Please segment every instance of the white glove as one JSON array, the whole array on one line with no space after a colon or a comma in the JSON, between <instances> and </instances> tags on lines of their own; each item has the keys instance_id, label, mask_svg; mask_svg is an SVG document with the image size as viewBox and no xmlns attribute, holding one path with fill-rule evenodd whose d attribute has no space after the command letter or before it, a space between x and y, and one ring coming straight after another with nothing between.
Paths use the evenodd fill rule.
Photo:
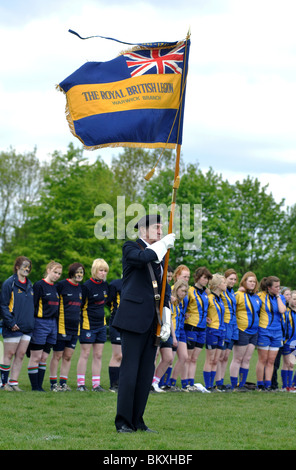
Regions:
<instances>
[{"instance_id":1,"label":"white glove","mask_svg":"<svg viewBox=\"0 0 296 470\"><path fill-rule=\"evenodd\" d=\"M169 338L171 333L171 310L167 307L163 307L162 318L162 324L160 332L160 338L162 342L166 342Z\"/></svg>"},{"instance_id":2,"label":"white glove","mask_svg":"<svg viewBox=\"0 0 296 470\"><path fill-rule=\"evenodd\" d=\"M173 233L170 233L164 237L160 240L147 247L148 248L153 250L156 254L159 262L162 260L168 250L169 249L174 247L175 237L177 236Z\"/></svg>"}]
</instances>

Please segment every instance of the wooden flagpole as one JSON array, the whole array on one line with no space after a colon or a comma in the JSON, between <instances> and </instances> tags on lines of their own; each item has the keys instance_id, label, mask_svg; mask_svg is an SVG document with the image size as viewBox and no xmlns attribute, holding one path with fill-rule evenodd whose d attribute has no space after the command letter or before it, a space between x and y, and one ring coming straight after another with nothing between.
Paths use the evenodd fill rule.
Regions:
<instances>
[{"instance_id":1,"label":"wooden flagpole","mask_svg":"<svg viewBox=\"0 0 296 470\"><path fill-rule=\"evenodd\" d=\"M171 209L169 222L168 233L172 233L176 201L177 190L178 190L180 183L180 177L179 173L180 169L180 165L181 145L177 143L176 153L175 172L173 186L171 205ZM168 250L165 257L163 273L163 279L161 292L160 303L160 322L162 319L162 313L164 305L165 292L166 288L168 266L169 262L170 250ZM183 99L183 95L185 88L187 77L188 69L186 72L186 76L183 75L183 80L181 94L180 106L179 123L180 127L181 115L181 111ZM156 333L156 345L159 345L160 341L160 335L161 325L162 324L158 323ZM188 31L186 42L190 37L190 31ZM186 48L186 54L187 52L187 46Z\"/></svg>"},{"instance_id":2,"label":"wooden flagpole","mask_svg":"<svg viewBox=\"0 0 296 470\"><path fill-rule=\"evenodd\" d=\"M169 222L168 233L172 233L176 201L177 189L179 188L180 180L179 171L180 165L181 145L179 144L177 145L176 156L175 171L173 187L171 205L171 209ZM168 267L169 262L170 250L168 250L165 257L163 273L163 279L161 292L160 305L160 318L162 318L162 313L164 305L164 300L166 287L166 283ZM161 326L158 322L157 326L156 337L156 342L159 343L159 339Z\"/></svg>"}]
</instances>

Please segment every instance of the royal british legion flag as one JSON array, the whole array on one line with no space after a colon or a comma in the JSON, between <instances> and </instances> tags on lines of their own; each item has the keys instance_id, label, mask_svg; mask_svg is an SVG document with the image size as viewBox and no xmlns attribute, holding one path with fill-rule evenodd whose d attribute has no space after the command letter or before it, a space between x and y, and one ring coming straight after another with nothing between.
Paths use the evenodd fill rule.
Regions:
<instances>
[{"instance_id":1,"label":"royal british legion flag","mask_svg":"<svg viewBox=\"0 0 296 470\"><path fill-rule=\"evenodd\" d=\"M185 41L170 43L163 43L141 44L112 60L104 62L88 62L81 67L60 83L58 88L66 94L66 114L71 131L83 144L86 149L94 149L104 147L121 146L155 148L161 147L173 148L182 143L182 136L186 81L187 73L190 41L188 37Z\"/></svg>"}]
</instances>

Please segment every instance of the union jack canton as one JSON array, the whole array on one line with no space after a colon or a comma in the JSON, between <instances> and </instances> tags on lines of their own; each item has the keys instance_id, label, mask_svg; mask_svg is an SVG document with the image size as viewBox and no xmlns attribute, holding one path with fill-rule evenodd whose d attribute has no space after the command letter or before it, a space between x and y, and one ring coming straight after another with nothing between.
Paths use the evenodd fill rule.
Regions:
<instances>
[{"instance_id":1,"label":"union jack canton","mask_svg":"<svg viewBox=\"0 0 296 470\"><path fill-rule=\"evenodd\" d=\"M153 49L136 51L123 54L132 77L134 77L146 74L181 74L184 62L185 43L184 43L173 49Z\"/></svg>"}]
</instances>

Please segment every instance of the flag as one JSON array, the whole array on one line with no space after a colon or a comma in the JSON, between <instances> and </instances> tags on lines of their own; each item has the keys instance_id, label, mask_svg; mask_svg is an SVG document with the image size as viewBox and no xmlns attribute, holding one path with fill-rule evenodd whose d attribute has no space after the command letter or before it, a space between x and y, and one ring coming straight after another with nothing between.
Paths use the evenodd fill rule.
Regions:
<instances>
[{"instance_id":1,"label":"flag","mask_svg":"<svg viewBox=\"0 0 296 470\"><path fill-rule=\"evenodd\" d=\"M91 150L104 147L113 147L117 146L155 148L173 148L182 143L182 138L185 92L188 64L190 41L188 36L186 40L169 43L160 43L138 44L130 50L123 52L116 58L105 62L87 62L58 85L58 89L66 94L66 116L72 133L83 143L84 147Z\"/></svg>"}]
</instances>

